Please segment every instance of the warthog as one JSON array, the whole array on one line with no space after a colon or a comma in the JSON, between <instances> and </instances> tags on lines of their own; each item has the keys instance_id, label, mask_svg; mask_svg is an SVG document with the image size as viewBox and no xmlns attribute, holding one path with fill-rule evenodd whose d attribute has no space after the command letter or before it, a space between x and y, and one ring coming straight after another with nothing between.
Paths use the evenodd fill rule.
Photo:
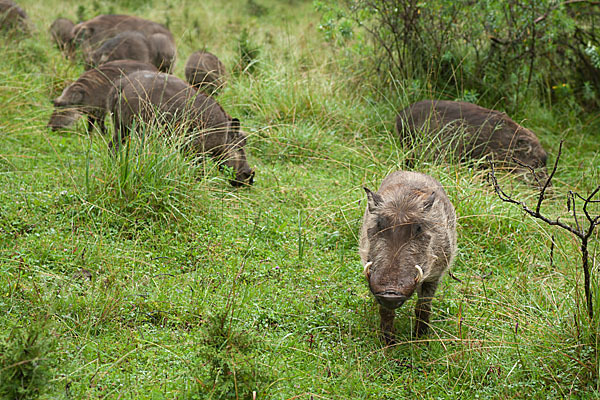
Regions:
<instances>
[{"instance_id":1,"label":"warthog","mask_svg":"<svg viewBox=\"0 0 600 400\"><path fill-rule=\"evenodd\" d=\"M175 43L172 33L164 25L137 17L126 15L101 15L89 20L78 24L73 27L72 32L73 36L72 45L76 47L81 47L86 60L90 59L90 54L103 45L108 40L123 32L130 31L137 31L149 40L155 48L155 55L162 58L159 60L154 60L152 63L160 67L161 71L167 72L173 67L175 60ZM160 34L163 36L152 36L156 34Z\"/></svg>"},{"instance_id":2,"label":"warthog","mask_svg":"<svg viewBox=\"0 0 600 400\"><path fill-rule=\"evenodd\" d=\"M68 51L69 47L68 47L73 37L72 35L72 31L74 24L71 20L64 18L57 18L52 24L49 29L52 38L56 44L59 49L69 57L71 56Z\"/></svg>"},{"instance_id":3,"label":"warthog","mask_svg":"<svg viewBox=\"0 0 600 400\"><path fill-rule=\"evenodd\" d=\"M434 146L424 150L438 156L446 150L454 151L454 155L463 160L469 158L478 159L490 154L495 161L522 172L529 172L519 166L514 160L537 169L541 178L545 180L547 175L546 168L547 154L534 133L516 123L504 113L484 108L477 105L465 102L435 100L424 100L411 105L400 112L396 120L396 128L404 143L411 145L415 142L425 146ZM415 140L419 135L423 135L425 140Z\"/></svg>"},{"instance_id":4,"label":"warthog","mask_svg":"<svg viewBox=\"0 0 600 400\"><path fill-rule=\"evenodd\" d=\"M0 30L13 31L27 31L28 16L24 10L11 0L0 0Z\"/></svg>"},{"instance_id":5,"label":"warthog","mask_svg":"<svg viewBox=\"0 0 600 400\"><path fill-rule=\"evenodd\" d=\"M386 343L394 343L393 328L395 309L401 306L416 291L418 295L414 333L418 337L427 332L431 307L431 302L441 277L451 264L456 251L456 218L454 208L440 183L430 176L420 173L404 171L397 171L386 177L376 193L364 188L367 194L368 201L360 234L359 253L369 287L380 307L381 328Z\"/></svg>"},{"instance_id":6,"label":"warthog","mask_svg":"<svg viewBox=\"0 0 600 400\"><path fill-rule=\"evenodd\" d=\"M186 79L191 85L208 94L217 93L220 88L224 85L225 81L226 70L224 65L216 56L211 53L202 51L195 51L188 59L185 68L185 73Z\"/></svg>"},{"instance_id":7,"label":"warthog","mask_svg":"<svg viewBox=\"0 0 600 400\"><path fill-rule=\"evenodd\" d=\"M141 62L129 60L120 60L107 63L83 73L76 81L65 88L60 96L53 101L55 109L47 125L54 130L64 128L75 122L81 113L88 115L88 123L90 131L96 125L102 133L105 133L104 119L107 111L106 104L108 95L114 84L119 78L133 72L142 70L149 71L158 71L153 65Z\"/></svg>"},{"instance_id":8,"label":"warthog","mask_svg":"<svg viewBox=\"0 0 600 400\"><path fill-rule=\"evenodd\" d=\"M119 60L135 60L155 65L160 70L170 69L170 65L166 66L163 63L174 58L175 49L165 34L159 33L153 34L148 37L137 31L125 31L105 41L99 48L88 55L87 65L91 67L100 65L110 61Z\"/></svg>"},{"instance_id":9,"label":"warthog","mask_svg":"<svg viewBox=\"0 0 600 400\"><path fill-rule=\"evenodd\" d=\"M182 135L186 141L186 147L195 155L209 154L219 162L233 168L236 174L234 180L230 181L231 185L238 186L253 183L254 172L247 163L245 151L246 137L240 130L240 124L238 118L231 118L215 100L201 93L187 83L172 75L140 71L121 78L109 97L108 107L112 111L115 130L112 146L117 147L129 135L131 128L145 124L157 124L173 136Z\"/></svg>"},{"instance_id":10,"label":"warthog","mask_svg":"<svg viewBox=\"0 0 600 400\"><path fill-rule=\"evenodd\" d=\"M107 40L97 49L90 53L87 63L91 67L100 65L110 61L119 60L134 60L152 64L150 54L150 49L146 36L139 32L135 31L125 31Z\"/></svg>"}]
</instances>

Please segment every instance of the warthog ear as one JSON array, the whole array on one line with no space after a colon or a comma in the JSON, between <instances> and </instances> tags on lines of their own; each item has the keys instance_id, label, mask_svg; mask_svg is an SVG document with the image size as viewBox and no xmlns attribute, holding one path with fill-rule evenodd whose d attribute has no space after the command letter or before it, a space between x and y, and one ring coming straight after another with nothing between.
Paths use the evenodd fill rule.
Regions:
<instances>
[{"instance_id":1,"label":"warthog ear","mask_svg":"<svg viewBox=\"0 0 600 400\"><path fill-rule=\"evenodd\" d=\"M529 154L533 151L533 147L531 142L525 138L519 138L518 140L517 138L516 148L515 150L519 151L523 151L527 154Z\"/></svg>"},{"instance_id":2,"label":"warthog ear","mask_svg":"<svg viewBox=\"0 0 600 400\"><path fill-rule=\"evenodd\" d=\"M232 118L232 120L230 122L230 130L233 132L239 132L240 130L240 122L238 118Z\"/></svg>"},{"instance_id":3,"label":"warthog ear","mask_svg":"<svg viewBox=\"0 0 600 400\"><path fill-rule=\"evenodd\" d=\"M244 133L240 131L240 122L238 118L233 118L229 123L228 132L227 130L228 140L229 143L236 143L243 147L246 145L246 137Z\"/></svg>"},{"instance_id":4,"label":"warthog ear","mask_svg":"<svg viewBox=\"0 0 600 400\"><path fill-rule=\"evenodd\" d=\"M79 90L74 90L71 94L70 98L70 102L74 104L82 103L84 98L84 93L82 90L78 89Z\"/></svg>"},{"instance_id":5,"label":"warthog ear","mask_svg":"<svg viewBox=\"0 0 600 400\"><path fill-rule=\"evenodd\" d=\"M363 187L367 195L368 201L368 208L370 213L374 213L383 203L383 199L381 195L378 194L373 192L366 187Z\"/></svg>"},{"instance_id":6,"label":"warthog ear","mask_svg":"<svg viewBox=\"0 0 600 400\"><path fill-rule=\"evenodd\" d=\"M425 201L423 206L423 210L425 211L429 211L434 203L436 198L436 193L435 191L431 193L431 194Z\"/></svg>"}]
</instances>

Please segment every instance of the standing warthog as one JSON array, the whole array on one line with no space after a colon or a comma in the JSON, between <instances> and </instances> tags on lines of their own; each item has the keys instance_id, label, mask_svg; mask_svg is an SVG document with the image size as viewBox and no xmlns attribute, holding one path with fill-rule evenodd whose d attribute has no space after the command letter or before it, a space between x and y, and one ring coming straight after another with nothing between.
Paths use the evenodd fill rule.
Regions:
<instances>
[{"instance_id":1,"label":"standing warthog","mask_svg":"<svg viewBox=\"0 0 600 400\"><path fill-rule=\"evenodd\" d=\"M88 126L91 131L96 124L101 132L105 133L104 119L107 111L106 106L107 97L115 82L121 77L133 72L142 70L149 71L158 71L153 65L141 62L129 60L120 60L106 63L94 69L84 72L76 81L65 88L60 96L53 101L55 109L47 125L54 130L64 128L75 122L81 113L88 114Z\"/></svg>"},{"instance_id":2,"label":"standing warthog","mask_svg":"<svg viewBox=\"0 0 600 400\"><path fill-rule=\"evenodd\" d=\"M494 160L514 168L518 166L513 159L537 169L541 178L545 180L547 175L546 168L547 154L534 133L516 123L504 113L488 109L466 102L434 100L424 100L411 105L400 112L396 120L396 128L404 143L408 144L419 143L423 146L434 146L424 150L438 155L446 150L454 151L454 155L461 159L478 159L490 154ZM414 140L423 134L424 140ZM516 168L521 172L529 172L525 170Z\"/></svg>"},{"instance_id":3,"label":"standing warthog","mask_svg":"<svg viewBox=\"0 0 600 400\"><path fill-rule=\"evenodd\" d=\"M368 201L360 234L359 252L369 287L380 306L381 327L386 343L394 343L393 326L396 308L400 307L416 290L418 298L415 310L416 318L414 333L417 337L427 332L432 300L440 279L453 260L456 250L456 218L454 208L440 183L430 176L416 172L398 171L386 176L376 194L365 187Z\"/></svg>"},{"instance_id":4,"label":"standing warthog","mask_svg":"<svg viewBox=\"0 0 600 400\"><path fill-rule=\"evenodd\" d=\"M186 79L191 85L208 94L217 93L220 88L224 85L225 81L226 70L224 65L216 56L211 53L202 51L196 51L190 55L186 63L185 70Z\"/></svg>"},{"instance_id":5,"label":"standing warthog","mask_svg":"<svg viewBox=\"0 0 600 400\"><path fill-rule=\"evenodd\" d=\"M140 71L121 78L109 96L108 107L112 112L115 129L115 134L111 144L116 147L128 136L132 128L146 124L151 125L158 124L161 130L167 130L170 135L175 136L181 135L186 141L186 146L194 155L202 155L208 153L219 162L231 167L236 172L235 179L229 182L235 186L253 184L254 172L247 163L245 152L246 137L240 130L240 124L238 118L231 118L215 100L201 93L187 83L172 75Z\"/></svg>"},{"instance_id":6,"label":"standing warthog","mask_svg":"<svg viewBox=\"0 0 600 400\"><path fill-rule=\"evenodd\" d=\"M90 54L103 45L108 40L123 32L130 31L136 31L143 35L150 43L150 47L154 46L154 54L164 58L151 62L158 66L161 71L167 72L172 68L175 61L175 43L172 33L164 25L137 17L126 15L110 15L100 15L92 19L78 24L73 27L72 32L73 37L72 46L81 48L84 54L85 60L90 59ZM156 34L160 34L160 36L152 36Z\"/></svg>"},{"instance_id":7,"label":"standing warthog","mask_svg":"<svg viewBox=\"0 0 600 400\"><path fill-rule=\"evenodd\" d=\"M17 30L20 31L27 31L28 27L27 28L28 17L25 11L15 3L10 0L0 0L0 30L13 31Z\"/></svg>"},{"instance_id":8,"label":"standing warthog","mask_svg":"<svg viewBox=\"0 0 600 400\"><path fill-rule=\"evenodd\" d=\"M72 35L72 31L74 24L71 20L64 18L57 18L52 24L49 29L51 35L58 48L69 57L71 56L68 52L69 47L68 47L73 37Z\"/></svg>"}]
</instances>

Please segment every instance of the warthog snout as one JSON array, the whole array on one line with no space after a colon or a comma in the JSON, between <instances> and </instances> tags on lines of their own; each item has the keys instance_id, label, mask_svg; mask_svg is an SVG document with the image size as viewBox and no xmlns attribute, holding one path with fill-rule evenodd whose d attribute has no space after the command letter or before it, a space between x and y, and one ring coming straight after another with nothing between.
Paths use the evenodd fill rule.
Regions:
<instances>
[{"instance_id":1,"label":"warthog snout","mask_svg":"<svg viewBox=\"0 0 600 400\"><path fill-rule=\"evenodd\" d=\"M388 290L384 292L375 294L375 298L380 305L388 309L395 309L403 305L403 304L407 299L408 297L401 294L397 292Z\"/></svg>"},{"instance_id":2,"label":"warthog snout","mask_svg":"<svg viewBox=\"0 0 600 400\"><path fill-rule=\"evenodd\" d=\"M234 180L230 180L230 184L233 186L238 187L248 185L248 186L253 184L254 182L255 170L253 169L245 169L237 172Z\"/></svg>"}]
</instances>

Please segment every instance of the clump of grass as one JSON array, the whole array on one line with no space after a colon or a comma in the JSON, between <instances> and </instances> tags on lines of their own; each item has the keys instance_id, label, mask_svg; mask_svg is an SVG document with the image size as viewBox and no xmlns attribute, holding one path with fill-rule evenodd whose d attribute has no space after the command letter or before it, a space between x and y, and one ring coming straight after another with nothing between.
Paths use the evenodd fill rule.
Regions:
<instances>
[{"instance_id":1,"label":"clump of grass","mask_svg":"<svg viewBox=\"0 0 600 400\"><path fill-rule=\"evenodd\" d=\"M0 398L15 400L36 399L42 394L50 378L50 369L47 355L52 351L53 341L48 337L46 323L33 324L28 327L14 327L6 337L0 338Z\"/></svg>"},{"instance_id":2,"label":"clump of grass","mask_svg":"<svg viewBox=\"0 0 600 400\"><path fill-rule=\"evenodd\" d=\"M263 365L258 362L259 341L248 332L243 330L238 326L239 322L232 317L229 306L209 317L204 327L204 334L197 352L197 361L192 372L197 383L199 392L209 394L204 398L225 399L256 398L257 394L263 395L272 378ZM191 398L199 398L193 394Z\"/></svg>"},{"instance_id":3,"label":"clump of grass","mask_svg":"<svg viewBox=\"0 0 600 400\"><path fill-rule=\"evenodd\" d=\"M84 184L86 201L104 208L116 210L130 217L146 217L169 220L186 218L186 209L201 204L206 183L205 179L215 167L211 161L194 159L186 155L181 138L169 140L162 137L149 125L140 125L140 134L131 135L116 151L109 149L106 142L90 141L87 152Z\"/></svg>"},{"instance_id":4,"label":"clump of grass","mask_svg":"<svg viewBox=\"0 0 600 400\"><path fill-rule=\"evenodd\" d=\"M238 55L239 59L236 67L237 71L241 73L245 72L252 73L259 61L260 47L256 44L250 40L249 35L248 29L244 28L241 33L238 39Z\"/></svg>"}]
</instances>

